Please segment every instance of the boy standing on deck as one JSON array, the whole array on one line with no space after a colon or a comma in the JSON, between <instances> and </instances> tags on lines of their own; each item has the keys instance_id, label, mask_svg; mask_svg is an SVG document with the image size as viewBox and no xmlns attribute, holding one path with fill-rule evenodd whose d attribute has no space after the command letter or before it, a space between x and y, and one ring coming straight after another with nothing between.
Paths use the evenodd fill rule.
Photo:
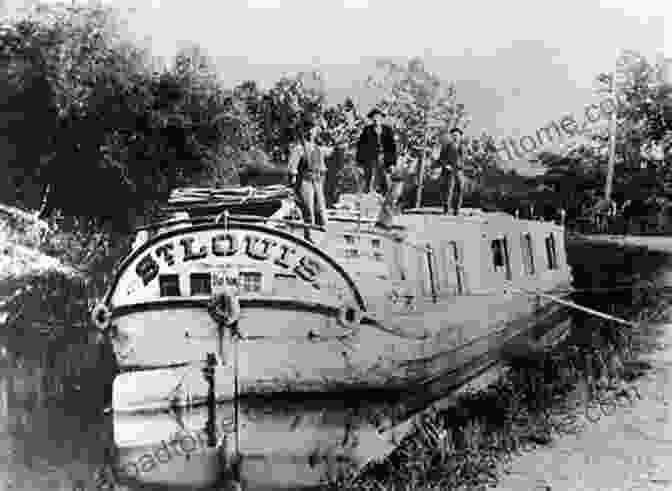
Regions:
<instances>
[{"instance_id":1,"label":"boy standing on deck","mask_svg":"<svg viewBox=\"0 0 672 491\"><path fill-rule=\"evenodd\" d=\"M321 127L309 121L303 128L303 133L291 152L289 160L289 171L292 182L295 186L301 202L306 223L310 225L326 226L327 222L326 211L326 201L324 191L324 183L327 169L325 159L333 152L333 148L324 147L317 144L317 136ZM310 232L306 227L306 238L310 241Z\"/></svg>"}]
</instances>

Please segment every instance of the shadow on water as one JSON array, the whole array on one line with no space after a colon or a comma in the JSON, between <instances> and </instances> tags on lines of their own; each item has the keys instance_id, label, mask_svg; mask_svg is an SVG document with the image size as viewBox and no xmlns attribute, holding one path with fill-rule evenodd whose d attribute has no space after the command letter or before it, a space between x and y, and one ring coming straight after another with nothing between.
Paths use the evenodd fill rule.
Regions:
<instances>
[{"instance_id":1,"label":"shadow on water","mask_svg":"<svg viewBox=\"0 0 672 491\"><path fill-rule=\"evenodd\" d=\"M102 413L109 403L114 366L111 348L88 322L89 299L100 294L82 280L54 273L0 285L5 317L0 332L0 457L9 464L0 474L7 489L226 489L236 474L246 484L245 490L315 488L321 481L345 473L390 453L411 427L410 420L400 421L393 413L396 406L388 401L241 401L238 436L232 430L233 407L221 404L214 414L205 408L178 413L113 418ZM627 318L636 318L644 304L654 305L661 300L647 285L672 286L672 256L631 248L597 245L574 241L569 244L569 258L573 268L576 288L592 290L575 294L574 302ZM572 336L589 343L593 333L603 329L604 322L576 312ZM392 430L380 431L382 422L399 422Z\"/></svg>"}]
</instances>

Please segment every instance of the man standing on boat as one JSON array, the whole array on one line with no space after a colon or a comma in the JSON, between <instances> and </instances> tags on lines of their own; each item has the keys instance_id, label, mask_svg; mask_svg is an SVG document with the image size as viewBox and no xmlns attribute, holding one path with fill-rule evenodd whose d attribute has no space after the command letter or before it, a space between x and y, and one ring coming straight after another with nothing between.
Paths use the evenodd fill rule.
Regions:
<instances>
[{"instance_id":1,"label":"man standing on boat","mask_svg":"<svg viewBox=\"0 0 672 491\"><path fill-rule=\"evenodd\" d=\"M440 136L441 146L441 150L438 159L438 163L441 167L441 198L444 213L447 213L452 208L453 214L457 216L462 205L463 185L464 152L463 133L461 129L455 127L449 132L445 132Z\"/></svg>"},{"instance_id":2,"label":"man standing on boat","mask_svg":"<svg viewBox=\"0 0 672 491\"><path fill-rule=\"evenodd\" d=\"M385 114L379 109L375 108L366 115L373 122L364 128L357 144L357 162L363 167L365 180L364 187L364 193L376 191L385 196L390 188L390 171L397 163L397 150L392 127L383 124Z\"/></svg>"},{"instance_id":3,"label":"man standing on boat","mask_svg":"<svg viewBox=\"0 0 672 491\"><path fill-rule=\"evenodd\" d=\"M302 132L299 136L299 141L292 150L289 160L289 174L301 201L305 221L310 225L326 226L327 222L326 213L326 201L324 191L324 183L327 169L325 159L333 152L333 148L318 145L317 140L321 127L310 120L303 125ZM306 238L310 237L309 229L306 229Z\"/></svg>"}]
</instances>

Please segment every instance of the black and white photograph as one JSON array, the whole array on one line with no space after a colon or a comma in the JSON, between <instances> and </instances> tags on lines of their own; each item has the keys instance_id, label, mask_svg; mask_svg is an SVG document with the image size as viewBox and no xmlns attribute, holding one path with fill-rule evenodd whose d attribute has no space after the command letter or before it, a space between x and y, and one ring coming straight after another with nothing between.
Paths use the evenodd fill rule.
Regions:
<instances>
[{"instance_id":1,"label":"black and white photograph","mask_svg":"<svg viewBox=\"0 0 672 491\"><path fill-rule=\"evenodd\" d=\"M672 491L672 37L663 33L672 10L665 2L624 0L468 2L353 0L0 0L0 181L0 491Z\"/></svg>"}]
</instances>

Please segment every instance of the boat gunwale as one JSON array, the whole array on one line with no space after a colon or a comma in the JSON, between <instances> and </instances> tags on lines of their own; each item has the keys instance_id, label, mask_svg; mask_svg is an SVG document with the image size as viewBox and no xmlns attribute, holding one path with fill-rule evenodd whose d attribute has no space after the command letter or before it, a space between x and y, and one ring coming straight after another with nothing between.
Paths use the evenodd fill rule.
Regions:
<instances>
[{"instance_id":1,"label":"boat gunwale","mask_svg":"<svg viewBox=\"0 0 672 491\"><path fill-rule=\"evenodd\" d=\"M313 302L285 297L242 297L238 300L242 308L261 308L265 307L310 312L336 316L340 311L339 307L334 306L319 302ZM201 295L200 298L172 297L146 302L140 302L116 306L112 311L111 316L113 319L143 311L178 309L207 308L211 301L209 297Z\"/></svg>"}]
</instances>

